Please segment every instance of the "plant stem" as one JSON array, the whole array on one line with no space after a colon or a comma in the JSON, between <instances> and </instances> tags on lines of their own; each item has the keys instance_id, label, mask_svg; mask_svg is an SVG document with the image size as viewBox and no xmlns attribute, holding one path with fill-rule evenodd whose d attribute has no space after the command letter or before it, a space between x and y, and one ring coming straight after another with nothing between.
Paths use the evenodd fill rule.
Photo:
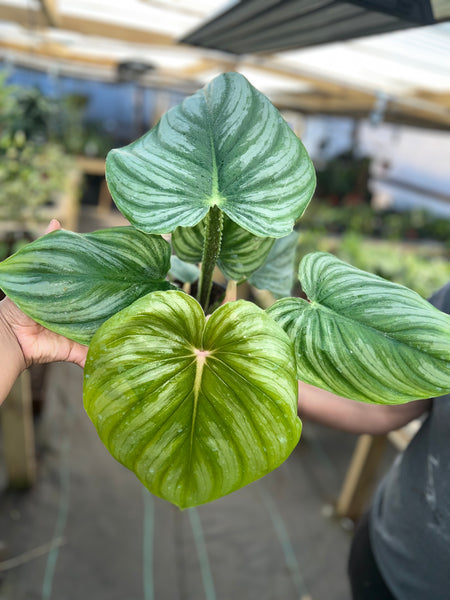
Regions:
<instances>
[{"instance_id":1,"label":"plant stem","mask_svg":"<svg viewBox=\"0 0 450 600\"><path fill-rule=\"evenodd\" d=\"M218 207L214 205L210 209L206 223L202 261L201 273L200 277L198 294L197 298L206 314L208 308L212 286L213 273L221 248L223 224L223 213Z\"/></svg>"}]
</instances>

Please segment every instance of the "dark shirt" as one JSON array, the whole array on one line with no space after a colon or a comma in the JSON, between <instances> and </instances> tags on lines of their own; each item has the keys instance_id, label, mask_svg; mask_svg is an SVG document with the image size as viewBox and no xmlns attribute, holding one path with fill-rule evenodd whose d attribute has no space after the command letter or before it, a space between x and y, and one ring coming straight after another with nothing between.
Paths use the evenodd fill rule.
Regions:
<instances>
[{"instance_id":1,"label":"dark shirt","mask_svg":"<svg viewBox=\"0 0 450 600\"><path fill-rule=\"evenodd\" d=\"M380 570L388 586L398 600L450 600L450 395L433 399L431 410L419 430L403 454L398 457L376 492L370 515L370 536L374 554ZM430 303L443 312L450 313L450 282L430 298Z\"/></svg>"}]
</instances>

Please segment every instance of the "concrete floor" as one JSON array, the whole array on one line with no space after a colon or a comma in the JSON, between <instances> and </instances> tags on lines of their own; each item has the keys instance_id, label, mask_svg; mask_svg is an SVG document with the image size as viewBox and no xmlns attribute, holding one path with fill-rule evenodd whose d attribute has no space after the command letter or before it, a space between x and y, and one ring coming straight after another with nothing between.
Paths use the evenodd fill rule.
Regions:
<instances>
[{"instance_id":1,"label":"concrete floor","mask_svg":"<svg viewBox=\"0 0 450 600\"><path fill-rule=\"evenodd\" d=\"M284 465L263 479L214 503L182 512L168 503L151 496L131 473L112 458L101 443L82 406L82 371L73 364L51 365L45 410L36 425L39 466L38 482L32 490L20 493L6 490L0 491L0 539L7 544L6 559L17 557L16 563L0 563L0 600L232 600L306 600L349 600L349 592L345 571L351 535L334 517L327 516L339 490L355 440L354 436L307 424L298 447Z\"/></svg>"}]
</instances>

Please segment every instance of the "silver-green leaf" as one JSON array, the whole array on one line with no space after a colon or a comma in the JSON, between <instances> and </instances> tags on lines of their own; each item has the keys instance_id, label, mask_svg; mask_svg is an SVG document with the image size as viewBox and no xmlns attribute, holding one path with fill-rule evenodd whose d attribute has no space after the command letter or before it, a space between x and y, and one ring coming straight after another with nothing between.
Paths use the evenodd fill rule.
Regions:
<instances>
[{"instance_id":1,"label":"silver-green leaf","mask_svg":"<svg viewBox=\"0 0 450 600\"><path fill-rule=\"evenodd\" d=\"M270 251L264 264L250 276L249 282L257 288L267 290L271 292L275 298L290 296L294 281L296 250L298 243L299 233L295 231L287 236L276 240Z\"/></svg>"},{"instance_id":2,"label":"silver-green leaf","mask_svg":"<svg viewBox=\"0 0 450 600\"><path fill-rule=\"evenodd\" d=\"M450 393L450 317L436 309L416 293L404 287L353 267L326 253L317 252L306 255L300 264L299 279L310 302L297 298L287 298L276 302L268 311L290 336L295 346L298 379L352 399L378 403L393 404Z\"/></svg>"},{"instance_id":3,"label":"silver-green leaf","mask_svg":"<svg viewBox=\"0 0 450 600\"><path fill-rule=\"evenodd\" d=\"M86 409L105 445L117 460L132 470L150 491L182 508L208 502L231 492L261 477L282 463L297 444L301 430L301 423L297 416L297 385L292 345L287 335L265 312L245 300L229 303L219 308L207 321L199 304L191 297L178 291L153 292L117 314L101 327L92 340L85 368L84 401Z\"/></svg>"},{"instance_id":4,"label":"silver-green leaf","mask_svg":"<svg viewBox=\"0 0 450 600\"><path fill-rule=\"evenodd\" d=\"M118 227L85 234L81 234L60 230L48 234L29 244L0 264L0 287L24 312L49 329L84 344L88 344L97 329L104 321L142 296L154 290L167 290L173 286L164 279L170 267L170 246L162 237L145 234L131 227Z\"/></svg>"},{"instance_id":5,"label":"silver-green leaf","mask_svg":"<svg viewBox=\"0 0 450 600\"><path fill-rule=\"evenodd\" d=\"M211 207L216 205L236 223L253 234L265 237L281 237L290 233L296 220L302 215L312 196L315 186L315 174L313 166L302 144L269 100L238 73L227 73L219 76L204 88L167 112L150 132L124 148L112 150L108 155L106 163L106 176L112 196L119 209L137 228L150 233L169 233L179 226L192 227L203 219Z\"/></svg>"},{"instance_id":6,"label":"silver-green leaf","mask_svg":"<svg viewBox=\"0 0 450 600\"><path fill-rule=\"evenodd\" d=\"M223 227L222 242L217 265L227 279L238 281L247 277L262 265L266 259L275 241L274 238L256 236L239 226L225 216ZM204 240L205 223L204 220L192 228L179 227L172 233L172 245L178 257L185 261L192 263L199 263L202 259Z\"/></svg>"},{"instance_id":7,"label":"silver-green leaf","mask_svg":"<svg viewBox=\"0 0 450 600\"><path fill-rule=\"evenodd\" d=\"M169 276L176 280L183 282L192 283L196 282L200 276L200 269L196 265L186 262L182 260L176 255L172 255L170 260L171 262L171 267L169 272Z\"/></svg>"}]
</instances>

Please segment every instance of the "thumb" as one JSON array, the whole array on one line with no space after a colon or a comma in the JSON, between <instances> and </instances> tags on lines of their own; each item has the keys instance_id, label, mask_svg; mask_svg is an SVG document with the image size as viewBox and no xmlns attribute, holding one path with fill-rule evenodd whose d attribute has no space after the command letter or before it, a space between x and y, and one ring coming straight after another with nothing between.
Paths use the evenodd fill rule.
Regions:
<instances>
[{"instance_id":1,"label":"thumb","mask_svg":"<svg viewBox=\"0 0 450 600\"><path fill-rule=\"evenodd\" d=\"M57 219L53 218L50 222L45 231L45 234L61 229L61 225L59 221Z\"/></svg>"}]
</instances>

